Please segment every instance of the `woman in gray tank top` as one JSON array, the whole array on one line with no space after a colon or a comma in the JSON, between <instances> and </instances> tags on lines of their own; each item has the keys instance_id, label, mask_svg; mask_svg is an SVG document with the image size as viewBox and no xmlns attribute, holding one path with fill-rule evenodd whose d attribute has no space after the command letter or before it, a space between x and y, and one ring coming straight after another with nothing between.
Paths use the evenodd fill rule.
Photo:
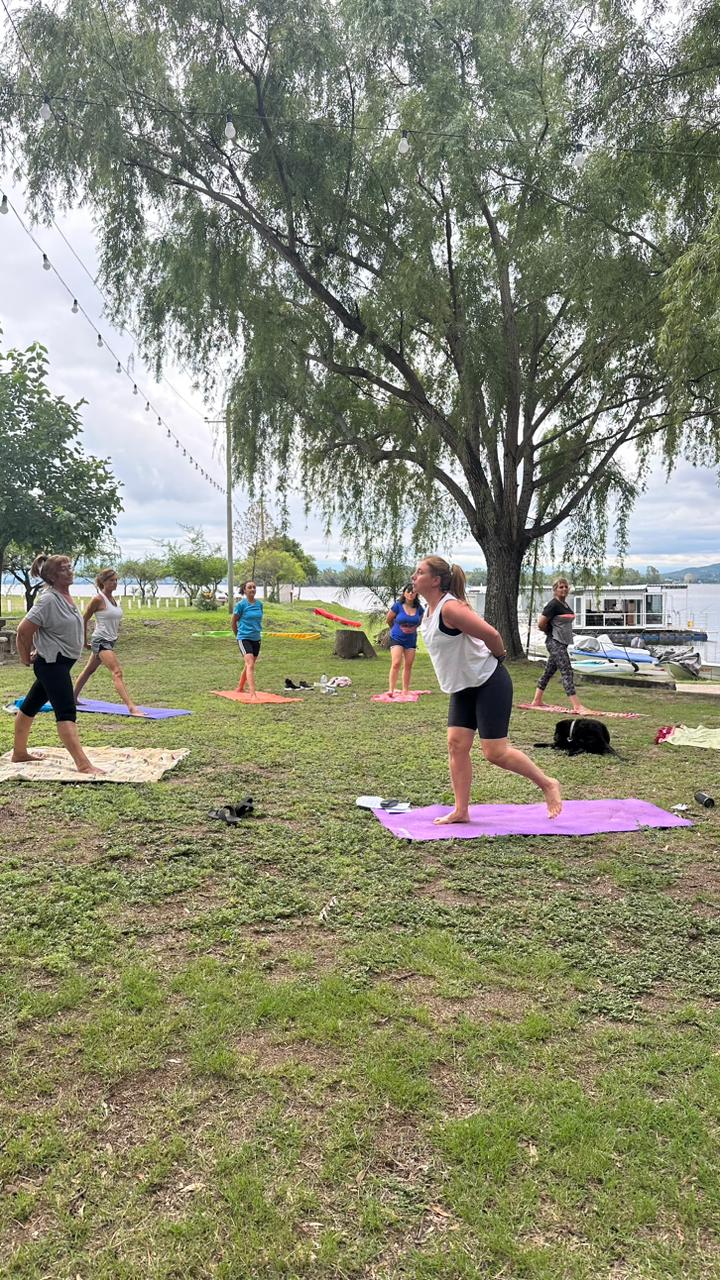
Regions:
<instances>
[{"instance_id":1,"label":"woman in gray tank top","mask_svg":"<svg viewBox=\"0 0 720 1280\"><path fill-rule=\"evenodd\" d=\"M91 656L75 684L75 697L77 701L84 686L97 669L102 665L110 672L116 691L127 707L131 716L143 718L145 713L137 707L127 690L123 678L123 672L114 650L122 619L122 610L113 597L118 584L117 573L111 569L105 569L98 574L95 580L98 592L89 603L84 615L84 646L91 650ZM95 627L92 640L88 641L88 624L94 615Z\"/></svg>"}]
</instances>

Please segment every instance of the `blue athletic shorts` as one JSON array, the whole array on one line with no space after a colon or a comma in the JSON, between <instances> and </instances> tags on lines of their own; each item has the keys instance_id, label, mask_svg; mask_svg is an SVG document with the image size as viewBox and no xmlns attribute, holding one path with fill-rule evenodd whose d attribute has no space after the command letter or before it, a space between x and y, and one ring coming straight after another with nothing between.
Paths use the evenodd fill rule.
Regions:
<instances>
[{"instance_id":1,"label":"blue athletic shorts","mask_svg":"<svg viewBox=\"0 0 720 1280\"><path fill-rule=\"evenodd\" d=\"M398 639L391 632L390 643L392 647L397 646L406 649L417 649L417 632L404 634Z\"/></svg>"}]
</instances>

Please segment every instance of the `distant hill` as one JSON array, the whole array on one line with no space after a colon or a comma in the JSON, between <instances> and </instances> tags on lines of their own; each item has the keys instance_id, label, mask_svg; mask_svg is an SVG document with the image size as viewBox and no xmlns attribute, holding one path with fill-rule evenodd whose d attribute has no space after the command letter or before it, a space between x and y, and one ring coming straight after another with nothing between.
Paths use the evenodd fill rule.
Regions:
<instances>
[{"instance_id":1,"label":"distant hill","mask_svg":"<svg viewBox=\"0 0 720 1280\"><path fill-rule=\"evenodd\" d=\"M663 580L683 582L686 576L690 576L699 583L720 583L720 563L713 564L696 567L691 567L671 572L663 572L662 575Z\"/></svg>"}]
</instances>

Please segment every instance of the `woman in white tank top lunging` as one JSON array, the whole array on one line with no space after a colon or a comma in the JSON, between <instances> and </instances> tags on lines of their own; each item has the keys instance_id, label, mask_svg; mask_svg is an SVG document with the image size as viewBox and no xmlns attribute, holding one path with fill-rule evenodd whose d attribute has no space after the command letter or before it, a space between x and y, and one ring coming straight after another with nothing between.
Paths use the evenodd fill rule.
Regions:
<instances>
[{"instance_id":1,"label":"woman in white tank top lunging","mask_svg":"<svg viewBox=\"0 0 720 1280\"><path fill-rule=\"evenodd\" d=\"M420 628L441 689L451 695L448 716L448 746L450 770L455 806L451 812L435 820L437 824L468 823L472 775L471 752L476 731L480 737L484 757L488 762L526 777L543 791L549 817L555 818L563 808L559 782L548 776L524 753L511 745L507 737L512 706L513 688L511 678L503 664L505 649L500 633L475 613L467 602L465 576L462 569L436 556L430 556L420 562L412 579L415 589L428 603Z\"/></svg>"},{"instance_id":2,"label":"woman in white tank top lunging","mask_svg":"<svg viewBox=\"0 0 720 1280\"><path fill-rule=\"evenodd\" d=\"M123 614L122 608L115 602L114 593L118 585L117 573L110 568L100 572L95 579L98 592L90 602L84 614L84 625L85 647L91 650L91 656L75 684L74 690L76 703L85 684L101 665L110 671L117 692L133 717L144 718L144 712L139 709L130 696L123 681L123 672L114 650L118 637ZM95 615L95 625L92 640L88 640L88 624Z\"/></svg>"}]
</instances>

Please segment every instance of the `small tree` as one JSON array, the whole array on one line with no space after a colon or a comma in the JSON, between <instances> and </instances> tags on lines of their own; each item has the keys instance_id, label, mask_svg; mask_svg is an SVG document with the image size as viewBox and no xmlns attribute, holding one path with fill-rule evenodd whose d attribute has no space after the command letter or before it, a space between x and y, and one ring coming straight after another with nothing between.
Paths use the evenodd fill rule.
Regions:
<instances>
[{"instance_id":1,"label":"small tree","mask_svg":"<svg viewBox=\"0 0 720 1280\"><path fill-rule=\"evenodd\" d=\"M25 587L27 599L33 600L37 590L29 579L29 565L39 551L67 553L74 559L92 554L106 537L122 507L118 483L112 475L108 462L83 453L78 438L81 432L80 403L73 406L52 394L46 384L47 360L45 349L36 343L23 352L12 350L0 358L0 578L4 564ZM6 554L11 542L13 546L11 561Z\"/></svg>"},{"instance_id":2,"label":"small tree","mask_svg":"<svg viewBox=\"0 0 720 1280\"><path fill-rule=\"evenodd\" d=\"M140 591L142 603L145 603L148 591L154 598L157 594L158 586L161 579L168 575L169 569L167 560L157 557L147 557L139 559L129 559L123 562L122 567L125 580L136 582Z\"/></svg>"},{"instance_id":3,"label":"small tree","mask_svg":"<svg viewBox=\"0 0 720 1280\"><path fill-rule=\"evenodd\" d=\"M209 546L202 529L190 527L186 529L185 545L175 542L165 542L167 574L173 578L182 593L186 595L190 604L202 590L209 590L214 595L220 582L227 575L227 559L222 556L220 546Z\"/></svg>"},{"instance_id":4,"label":"small tree","mask_svg":"<svg viewBox=\"0 0 720 1280\"><path fill-rule=\"evenodd\" d=\"M287 552L265 545L257 549L255 560L254 573L249 559L240 567L246 581L253 577L262 584L265 599L269 586L271 602L279 600L280 584L284 583L290 585L299 585L306 581L305 571L298 560Z\"/></svg>"},{"instance_id":5,"label":"small tree","mask_svg":"<svg viewBox=\"0 0 720 1280\"><path fill-rule=\"evenodd\" d=\"M246 580L256 577L256 564L259 547L276 536L276 525L263 495L260 495L257 499L253 500L236 523L234 529L234 533L247 563L248 573Z\"/></svg>"}]
</instances>

